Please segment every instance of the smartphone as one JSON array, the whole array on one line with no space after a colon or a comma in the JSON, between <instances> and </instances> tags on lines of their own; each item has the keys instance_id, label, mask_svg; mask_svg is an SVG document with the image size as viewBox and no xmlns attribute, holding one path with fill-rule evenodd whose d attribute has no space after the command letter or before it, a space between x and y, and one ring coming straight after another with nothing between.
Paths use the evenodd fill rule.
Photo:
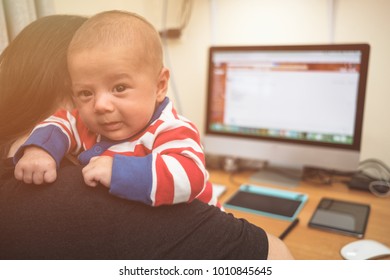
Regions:
<instances>
[{"instance_id":1,"label":"smartphone","mask_svg":"<svg viewBox=\"0 0 390 280\"><path fill-rule=\"evenodd\" d=\"M366 228L370 212L370 205L359 203L328 198L322 198L318 205L309 222L309 227L315 228L319 229L352 236L363 239Z\"/></svg>"}]
</instances>

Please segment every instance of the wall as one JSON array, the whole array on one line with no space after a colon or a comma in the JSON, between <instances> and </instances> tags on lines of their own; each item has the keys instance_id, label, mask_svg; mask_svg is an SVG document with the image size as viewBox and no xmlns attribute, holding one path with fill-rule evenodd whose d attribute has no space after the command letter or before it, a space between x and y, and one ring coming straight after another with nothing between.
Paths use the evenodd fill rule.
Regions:
<instances>
[{"instance_id":1,"label":"wall","mask_svg":"<svg viewBox=\"0 0 390 280\"><path fill-rule=\"evenodd\" d=\"M390 87L387 67L390 60L390 1L386 0L195 0L193 4L193 10L189 24L180 39L168 41L166 50L167 56L166 62L171 69L174 78L169 95L174 99L182 114L195 122L202 132L204 125L205 97L207 77L207 48L211 45L279 44L336 43L368 42L371 46L371 51L362 143L362 160L371 157L380 159L390 165ZM66 0L54 0L57 13L68 13L90 15L100 11L111 9L125 9L139 13L151 21L157 28L161 28L164 3L168 3L168 26L177 23L178 9L182 0L170 0L166 2L161 0ZM180 98L176 98L173 88L177 88Z\"/></svg>"}]
</instances>

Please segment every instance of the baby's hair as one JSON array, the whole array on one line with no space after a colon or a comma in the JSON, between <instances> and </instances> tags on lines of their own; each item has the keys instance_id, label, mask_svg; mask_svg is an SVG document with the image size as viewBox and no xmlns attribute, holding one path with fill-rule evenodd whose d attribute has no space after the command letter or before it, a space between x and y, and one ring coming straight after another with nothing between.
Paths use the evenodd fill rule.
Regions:
<instances>
[{"instance_id":1,"label":"baby's hair","mask_svg":"<svg viewBox=\"0 0 390 280\"><path fill-rule=\"evenodd\" d=\"M68 56L78 52L98 47L127 46L131 48L131 51L136 51L140 53L140 60L146 65L152 66L159 72L163 65L163 49L159 34L152 24L138 14L125 11L113 10L99 13L88 19L76 33L71 42L68 51Z\"/></svg>"}]
</instances>

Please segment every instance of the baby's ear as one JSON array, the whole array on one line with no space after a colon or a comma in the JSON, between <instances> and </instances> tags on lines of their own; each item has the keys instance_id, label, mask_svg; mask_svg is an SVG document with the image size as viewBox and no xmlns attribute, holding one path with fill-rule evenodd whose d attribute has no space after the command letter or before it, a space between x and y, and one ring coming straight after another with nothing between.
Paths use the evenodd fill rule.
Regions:
<instances>
[{"instance_id":1,"label":"baby's ear","mask_svg":"<svg viewBox=\"0 0 390 280\"><path fill-rule=\"evenodd\" d=\"M168 86L170 75L169 69L163 67L160 73L158 78L157 91L157 100L158 102L162 102L164 99L166 95L168 90Z\"/></svg>"}]
</instances>

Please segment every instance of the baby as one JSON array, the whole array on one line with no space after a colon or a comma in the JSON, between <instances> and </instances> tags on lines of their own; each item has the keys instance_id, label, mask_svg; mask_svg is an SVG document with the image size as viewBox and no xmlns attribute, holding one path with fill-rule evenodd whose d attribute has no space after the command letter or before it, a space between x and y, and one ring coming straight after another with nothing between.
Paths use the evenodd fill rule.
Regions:
<instances>
[{"instance_id":1,"label":"baby","mask_svg":"<svg viewBox=\"0 0 390 280\"><path fill-rule=\"evenodd\" d=\"M65 155L69 153L77 155L80 162L84 165L83 172L85 183L90 186L95 186L99 183L110 188L110 193L126 199L139 201L154 206L187 202L197 199L212 205L220 206L213 194L205 164L205 160L198 131L194 124L177 114L171 101L166 96L170 74L163 64L163 51L159 35L155 28L143 18L135 14L121 11L108 11L93 16L77 31L69 46L68 55L68 67L72 82L73 98L77 109L70 111L60 110L35 128L29 138L15 156L15 177L28 183L40 184L53 182L56 178L56 169Z\"/></svg>"}]
</instances>

